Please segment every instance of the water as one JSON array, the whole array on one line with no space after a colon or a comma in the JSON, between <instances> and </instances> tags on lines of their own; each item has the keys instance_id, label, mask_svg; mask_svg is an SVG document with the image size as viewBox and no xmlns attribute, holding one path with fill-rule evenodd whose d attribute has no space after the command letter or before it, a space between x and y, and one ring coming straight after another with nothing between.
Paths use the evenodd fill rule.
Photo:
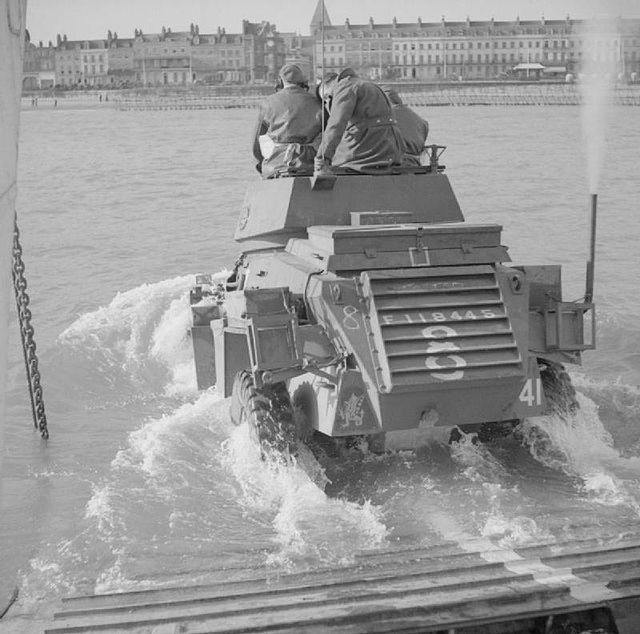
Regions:
<instances>
[{"instance_id":1,"label":"water","mask_svg":"<svg viewBox=\"0 0 640 634\"><path fill-rule=\"evenodd\" d=\"M231 238L247 181L256 177L249 153L253 110L141 113L104 110L25 111L22 118L19 209L51 434L46 447L31 428L16 332L12 333L8 419L0 517L0 610L16 585L21 589L17 607L0 625L0 631L33 632L61 595L235 578L265 567L272 572L350 563L356 550L485 538L502 547L594 537L609 540L637 533L640 516L640 300L638 294L639 188L635 166L640 134L640 110L617 109L606 138L604 170L600 179L596 292L599 347L572 376L580 392L581 410L573 420L544 419L524 424L518 436L488 446L432 444L422 450L380 457L353 455L326 463L326 494L315 485L323 475L300 467L282 467L261 461L246 428L231 426L227 403L212 392L197 394L186 332L189 321L186 294L196 272L217 272L232 264L238 252ZM581 139L579 109L569 107L521 108L438 108L427 113L433 142L449 145L444 162L468 221L501 223L514 262L562 264L566 296L573 300L584 293L588 209L587 162Z\"/></svg>"}]
</instances>

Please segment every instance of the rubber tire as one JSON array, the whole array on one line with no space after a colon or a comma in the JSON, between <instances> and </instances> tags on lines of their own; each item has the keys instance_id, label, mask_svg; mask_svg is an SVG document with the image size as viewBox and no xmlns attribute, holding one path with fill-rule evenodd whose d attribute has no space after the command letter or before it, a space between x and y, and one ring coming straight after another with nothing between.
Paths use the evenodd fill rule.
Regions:
<instances>
[{"instance_id":1,"label":"rubber tire","mask_svg":"<svg viewBox=\"0 0 640 634\"><path fill-rule=\"evenodd\" d=\"M261 388L256 387L251 373L245 370L236 374L232 392L231 417L234 424L240 424L246 420L249 426L251 433L263 452L273 452L294 454L296 447L296 428L292 405L285 383L278 383L266 385Z\"/></svg>"}]
</instances>

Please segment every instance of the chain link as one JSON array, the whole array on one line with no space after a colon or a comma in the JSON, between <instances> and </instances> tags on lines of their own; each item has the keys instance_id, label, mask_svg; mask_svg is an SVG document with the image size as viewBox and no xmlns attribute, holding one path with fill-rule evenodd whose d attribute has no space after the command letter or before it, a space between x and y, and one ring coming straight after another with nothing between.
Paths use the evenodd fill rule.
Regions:
<instances>
[{"instance_id":1,"label":"chain link","mask_svg":"<svg viewBox=\"0 0 640 634\"><path fill-rule=\"evenodd\" d=\"M35 332L31 322L32 314L29 308L30 299L27 290L27 283L25 275L25 267L22 257L22 251L16 213L14 220L14 227L12 273L22 345L30 397L34 425L44 439L48 439L49 435L44 405L43 393L34 336Z\"/></svg>"}]
</instances>

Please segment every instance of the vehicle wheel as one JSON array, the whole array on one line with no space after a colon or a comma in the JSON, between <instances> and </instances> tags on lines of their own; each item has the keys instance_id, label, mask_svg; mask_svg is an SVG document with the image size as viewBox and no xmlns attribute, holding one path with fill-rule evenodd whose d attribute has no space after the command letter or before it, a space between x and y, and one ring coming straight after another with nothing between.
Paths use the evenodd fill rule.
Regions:
<instances>
[{"instance_id":1,"label":"vehicle wheel","mask_svg":"<svg viewBox=\"0 0 640 634\"><path fill-rule=\"evenodd\" d=\"M547 403L547 414L570 415L574 414L579 408L575 389L572 384L570 377L563 365L542 359L538 359L541 366L541 376L543 389Z\"/></svg>"},{"instance_id":2,"label":"vehicle wheel","mask_svg":"<svg viewBox=\"0 0 640 634\"><path fill-rule=\"evenodd\" d=\"M267 385L260 388L256 388L252 375L247 371L241 371L235 377L232 393L231 414L232 421L237 425L246 421L249 425L251 433L263 452L273 452L294 454L296 447L296 428L291 403L288 392L283 382Z\"/></svg>"}]
</instances>

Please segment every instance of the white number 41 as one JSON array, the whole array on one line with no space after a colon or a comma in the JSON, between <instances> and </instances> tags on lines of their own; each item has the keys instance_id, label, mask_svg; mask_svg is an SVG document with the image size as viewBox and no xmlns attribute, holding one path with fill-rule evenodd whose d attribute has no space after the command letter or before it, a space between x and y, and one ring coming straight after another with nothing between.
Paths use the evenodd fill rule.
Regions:
<instances>
[{"instance_id":1,"label":"white number 41","mask_svg":"<svg viewBox=\"0 0 640 634\"><path fill-rule=\"evenodd\" d=\"M534 383L534 379L529 378L526 381L520 393L519 398L520 401L526 403L529 407L542 404L542 384L540 378L536 378Z\"/></svg>"}]
</instances>

